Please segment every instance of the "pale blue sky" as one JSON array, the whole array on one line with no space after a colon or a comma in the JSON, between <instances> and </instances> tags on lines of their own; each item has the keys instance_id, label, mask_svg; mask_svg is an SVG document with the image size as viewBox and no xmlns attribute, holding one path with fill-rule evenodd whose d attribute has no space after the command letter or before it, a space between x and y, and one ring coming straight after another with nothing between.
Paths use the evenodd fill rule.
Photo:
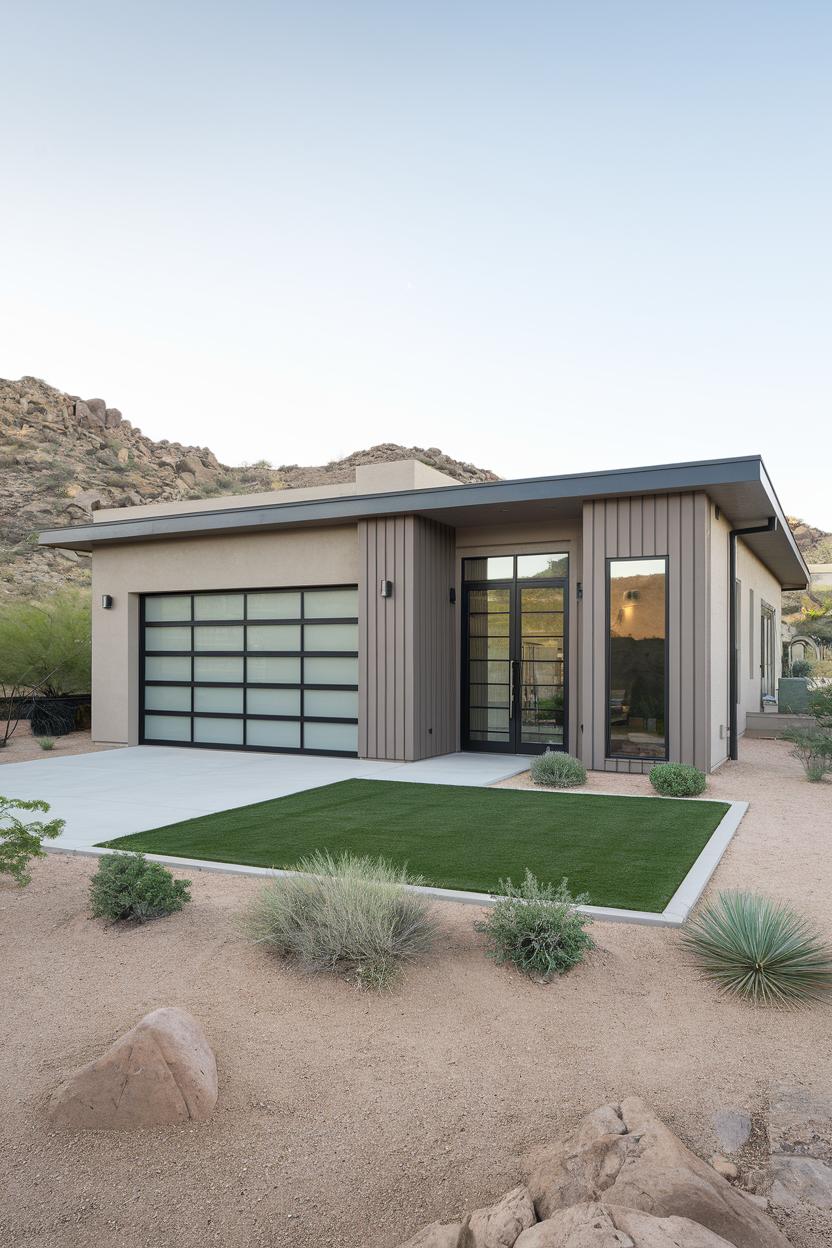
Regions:
<instances>
[{"instance_id":1,"label":"pale blue sky","mask_svg":"<svg viewBox=\"0 0 832 1248\"><path fill-rule=\"evenodd\" d=\"M74 393L105 398L150 435L209 445L226 461L321 462L382 440L433 446L513 476L763 452L785 508L832 530L832 252L832 5L828 1L491 3L74 3L33 1L3 8L0 376L32 373Z\"/></svg>"}]
</instances>

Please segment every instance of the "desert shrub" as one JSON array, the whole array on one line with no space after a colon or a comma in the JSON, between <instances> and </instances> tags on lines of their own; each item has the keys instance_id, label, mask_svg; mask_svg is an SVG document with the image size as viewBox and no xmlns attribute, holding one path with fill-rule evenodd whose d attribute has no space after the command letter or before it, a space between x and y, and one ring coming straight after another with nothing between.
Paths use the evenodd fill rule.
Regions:
<instances>
[{"instance_id":1,"label":"desert shrub","mask_svg":"<svg viewBox=\"0 0 832 1248\"><path fill-rule=\"evenodd\" d=\"M534 783L545 787L560 788L571 787L586 784L586 769L581 761L571 755L560 752L547 751L535 757L530 766L531 777Z\"/></svg>"},{"instance_id":2,"label":"desert shrub","mask_svg":"<svg viewBox=\"0 0 832 1248\"><path fill-rule=\"evenodd\" d=\"M477 930L484 933L487 939L487 952L499 963L511 963L524 974L546 980L563 973L581 961L587 951L594 948L594 941L585 929L591 922L590 917L580 912L577 907L588 903L588 896L584 894L572 897L565 878L558 885L542 884L528 868L522 885L515 887L510 880L501 880L499 887L502 894L484 920L475 924Z\"/></svg>"},{"instance_id":3,"label":"desert shrub","mask_svg":"<svg viewBox=\"0 0 832 1248\"><path fill-rule=\"evenodd\" d=\"M88 592L66 589L36 601L11 601L0 606L0 685L35 687L50 696L90 691L90 596Z\"/></svg>"},{"instance_id":4,"label":"desert shrub","mask_svg":"<svg viewBox=\"0 0 832 1248\"><path fill-rule=\"evenodd\" d=\"M190 897L190 880L175 880L171 872L160 863L148 861L141 853L119 852L103 856L90 885L90 903L93 916L113 921L132 920L140 923L181 910Z\"/></svg>"},{"instance_id":5,"label":"desert shrub","mask_svg":"<svg viewBox=\"0 0 832 1248\"><path fill-rule=\"evenodd\" d=\"M818 728L795 728L786 728L782 734L783 739L791 744L790 755L802 764L807 779L811 782L821 782L826 774L832 772L832 735Z\"/></svg>"},{"instance_id":6,"label":"desert shrub","mask_svg":"<svg viewBox=\"0 0 832 1248\"><path fill-rule=\"evenodd\" d=\"M811 677L816 680L832 678L832 659L815 660L811 665Z\"/></svg>"},{"instance_id":7,"label":"desert shrub","mask_svg":"<svg viewBox=\"0 0 832 1248\"><path fill-rule=\"evenodd\" d=\"M832 988L832 947L824 943L806 920L789 906L751 892L733 891L722 893L689 922L682 936L683 944L693 953L705 976L715 981L725 993L745 998L756 1004L794 1005L825 996Z\"/></svg>"},{"instance_id":8,"label":"desert shrub","mask_svg":"<svg viewBox=\"0 0 832 1248\"><path fill-rule=\"evenodd\" d=\"M812 672L812 663L804 659L792 661L789 675L794 678L798 678L809 677Z\"/></svg>"},{"instance_id":9,"label":"desert shrub","mask_svg":"<svg viewBox=\"0 0 832 1248\"><path fill-rule=\"evenodd\" d=\"M657 765L651 769L649 776L652 786L660 795L680 797L696 796L704 792L707 786L707 778L705 774L692 765L677 763L665 763Z\"/></svg>"},{"instance_id":10,"label":"desert shrub","mask_svg":"<svg viewBox=\"0 0 832 1248\"><path fill-rule=\"evenodd\" d=\"M811 694L809 700L809 713L814 717L818 727L822 731L832 732L832 685L816 688Z\"/></svg>"},{"instance_id":11,"label":"desert shrub","mask_svg":"<svg viewBox=\"0 0 832 1248\"><path fill-rule=\"evenodd\" d=\"M43 751L51 751L54 747L54 739L49 737L43 737L38 739L38 743Z\"/></svg>"},{"instance_id":12,"label":"desert shrub","mask_svg":"<svg viewBox=\"0 0 832 1248\"><path fill-rule=\"evenodd\" d=\"M54 839L60 835L64 826L64 820L56 819L47 822L39 821L24 822L17 816L16 811L40 811L46 813L50 808L46 801L15 799L0 796L0 874L8 874L21 886L27 885L31 880L29 865L32 859L46 857L42 844L43 839Z\"/></svg>"},{"instance_id":13,"label":"desert shrub","mask_svg":"<svg viewBox=\"0 0 832 1248\"><path fill-rule=\"evenodd\" d=\"M308 971L342 971L363 987L379 989L391 986L405 965L426 952L435 940L436 926L432 908L424 895L409 890L405 885L421 883L402 869L382 860L345 853L336 858L321 851L299 861L295 873L280 877L265 886L243 917L243 927L249 938L284 955L295 956Z\"/></svg>"}]
</instances>

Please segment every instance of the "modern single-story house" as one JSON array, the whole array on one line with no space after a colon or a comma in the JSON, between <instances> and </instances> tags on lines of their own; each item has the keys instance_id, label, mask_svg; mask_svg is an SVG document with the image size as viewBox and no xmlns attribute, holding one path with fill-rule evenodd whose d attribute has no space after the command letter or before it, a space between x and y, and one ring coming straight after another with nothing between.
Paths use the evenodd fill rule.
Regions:
<instances>
[{"instance_id":1,"label":"modern single-story house","mask_svg":"<svg viewBox=\"0 0 832 1248\"><path fill-rule=\"evenodd\" d=\"M90 523L42 533L41 544L93 552L93 736L97 741L353 755L411 761L460 749L531 754L548 748L570 750L593 769L640 772L667 758L712 770L735 753L747 714L775 695L780 668L780 589L804 589L809 576L760 456L464 485L415 460L358 467L354 482L273 493L98 510Z\"/></svg>"}]
</instances>

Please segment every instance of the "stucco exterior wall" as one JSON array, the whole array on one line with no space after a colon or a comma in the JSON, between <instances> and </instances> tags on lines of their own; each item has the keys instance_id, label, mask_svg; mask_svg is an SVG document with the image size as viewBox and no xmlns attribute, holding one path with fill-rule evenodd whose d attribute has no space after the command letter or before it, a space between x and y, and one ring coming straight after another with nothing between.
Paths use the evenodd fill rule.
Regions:
<instances>
[{"instance_id":1,"label":"stucco exterior wall","mask_svg":"<svg viewBox=\"0 0 832 1248\"><path fill-rule=\"evenodd\" d=\"M92 695L92 736L96 742L135 744L138 739L139 596L143 593L210 589L263 588L359 583L357 525L243 535L136 543L96 549L92 561L93 646ZM106 611L100 606L103 593L113 596L113 607Z\"/></svg>"},{"instance_id":2,"label":"stucco exterior wall","mask_svg":"<svg viewBox=\"0 0 832 1248\"><path fill-rule=\"evenodd\" d=\"M740 537L737 542L737 660L738 682L737 727L739 737L745 733L747 713L761 710L761 611L764 602L774 609L774 645L775 686L782 672L781 635L781 585ZM710 763L712 770L727 759L730 744L728 731L729 713L729 535L732 525L723 515L717 518L711 505L710 514L711 622L710 654L711 658L711 696Z\"/></svg>"},{"instance_id":3,"label":"stucco exterior wall","mask_svg":"<svg viewBox=\"0 0 832 1248\"><path fill-rule=\"evenodd\" d=\"M737 553L737 577L741 585L739 620L738 717L738 731L741 736L746 731L746 713L760 711L761 681L761 609L764 602L774 609L774 685L775 693L782 669L781 624L781 586L755 554L739 538Z\"/></svg>"}]
</instances>

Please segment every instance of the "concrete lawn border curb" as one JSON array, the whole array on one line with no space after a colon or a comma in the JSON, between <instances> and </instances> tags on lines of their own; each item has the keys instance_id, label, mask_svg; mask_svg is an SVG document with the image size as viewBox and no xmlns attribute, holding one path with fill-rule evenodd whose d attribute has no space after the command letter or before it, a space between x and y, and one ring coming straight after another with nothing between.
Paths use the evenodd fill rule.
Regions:
<instances>
[{"instance_id":1,"label":"concrete lawn border curb","mask_svg":"<svg viewBox=\"0 0 832 1248\"><path fill-rule=\"evenodd\" d=\"M678 928L684 923L708 883L748 809L748 801L731 801L725 814L662 912L652 912L591 905L579 907L580 911L596 920ZM286 869L258 867L248 865L147 853L147 859L175 868L271 878L291 876L298 873ZM408 884L409 889L440 901L468 904L484 907L493 905L500 899L499 895ZM43 844L47 853L100 857L118 851L103 847L63 848L57 843Z\"/></svg>"}]
</instances>

